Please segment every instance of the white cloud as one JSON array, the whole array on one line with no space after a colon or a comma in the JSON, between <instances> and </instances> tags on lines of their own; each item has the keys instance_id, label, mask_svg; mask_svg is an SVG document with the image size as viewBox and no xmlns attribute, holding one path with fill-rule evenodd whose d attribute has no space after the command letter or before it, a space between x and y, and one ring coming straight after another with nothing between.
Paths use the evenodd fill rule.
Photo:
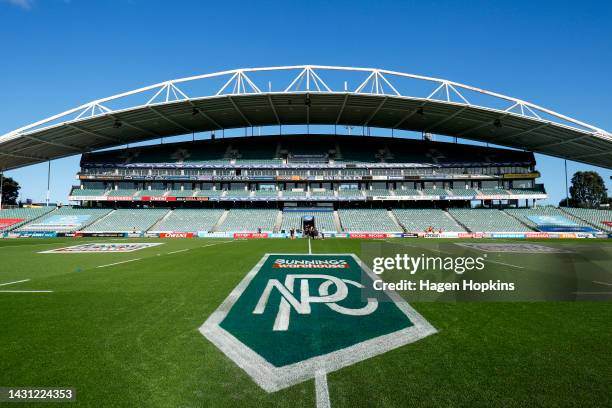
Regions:
<instances>
[{"instance_id":1,"label":"white cloud","mask_svg":"<svg viewBox=\"0 0 612 408\"><path fill-rule=\"evenodd\" d=\"M15 6L19 7L25 10L29 10L31 9L33 4L33 0L1 0Z\"/></svg>"}]
</instances>

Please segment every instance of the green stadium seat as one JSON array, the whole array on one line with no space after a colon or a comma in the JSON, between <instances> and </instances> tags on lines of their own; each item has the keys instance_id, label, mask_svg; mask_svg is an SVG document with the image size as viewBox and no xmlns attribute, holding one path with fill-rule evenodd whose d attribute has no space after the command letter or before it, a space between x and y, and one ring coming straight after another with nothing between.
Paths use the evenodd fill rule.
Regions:
<instances>
[{"instance_id":1,"label":"green stadium seat","mask_svg":"<svg viewBox=\"0 0 612 408\"><path fill-rule=\"evenodd\" d=\"M149 229L150 231L159 232L186 232L211 231L223 213L223 209L176 209L162 219Z\"/></svg>"},{"instance_id":2,"label":"green stadium seat","mask_svg":"<svg viewBox=\"0 0 612 408\"><path fill-rule=\"evenodd\" d=\"M167 214L169 210L165 209L118 209L105 217L83 229L89 232L133 232L131 231L142 232L146 231Z\"/></svg>"},{"instance_id":3,"label":"green stadium seat","mask_svg":"<svg viewBox=\"0 0 612 408\"><path fill-rule=\"evenodd\" d=\"M65 233L74 232L86 227L112 211L109 209L87 208L64 206L54 211L19 228L18 231L39 232L60 232Z\"/></svg>"},{"instance_id":4,"label":"green stadium seat","mask_svg":"<svg viewBox=\"0 0 612 408\"><path fill-rule=\"evenodd\" d=\"M219 227L218 230L222 232L256 232L260 227L263 232L273 232L279 210L273 209L233 209L228 212L227 216L223 222Z\"/></svg>"},{"instance_id":5,"label":"green stadium seat","mask_svg":"<svg viewBox=\"0 0 612 408\"><path fill-rule=\"evenodd\" d=\"M437 233L440 229L444 232L465 232L465 229L456 223L445 211L438 209L394 209L393 212L400 223L408 232L425 232L429 227L433 227Z\"/></svg>"},{"instance_id":6,"label":"green stadium seat","mask_svg":"<svg viewBox=\"0 0 612 408\"><path fill-rule=\"evenodd\" d=\"M4 232L13 230L33 220L43 216L51 211L55 210L55 207L49 207L27 208L22 208L8 209L4 208L0 210L0 231ZM1 220L12 220L4 224ZM15 221L20 219L23 221Z\"/></svg>"},{"instance_id":7,"label":"green stadium seat","mask_svg":"<svg viewBox=\"0 0 612 408\"><path fill-rule=\"evenodd\" d=\"M342 227L345 232L402 232L401 228L395 224L388 214L388 211L383 209L339 209L338 213Z\"/></svg>"},{"instance_id":8,"label":"green stadium seat","mask_svg":"<svg viewBox=\"0 0 612 408\"><path fill-rule=\"evenodd\" d=\"M532 230L516 219L503 212L495 209L452 209L448 212L462 224L466 226L471 232L531 232Z\"/></svg>"}]
</instances>

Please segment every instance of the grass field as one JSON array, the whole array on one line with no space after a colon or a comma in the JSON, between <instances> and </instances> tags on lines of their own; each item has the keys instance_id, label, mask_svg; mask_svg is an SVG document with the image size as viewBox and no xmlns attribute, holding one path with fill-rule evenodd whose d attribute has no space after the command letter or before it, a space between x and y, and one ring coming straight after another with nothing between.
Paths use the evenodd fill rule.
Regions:
<instances>
[{"instance_id":1,"label":"grass field","mask_svg":"<svg viewBox=\"0 0 612 408\"><path fill-rule=\"evenodd\" d=\"M77 402L58 406L117 407L150 407L267 406L290 407L315 406L315 382L311 380L270 394L258 387L244 371L222 353L197 330L265 253L309 253L307 240L256 240L234 241L194 239L178 240L139 239L134 242L164 242L159 246L121 254L42 254L38 252L85 242L124 242L111 239L25 239L21 240L0 240L0 284L27 279L31 280L1 287L6 290L47 290L51 293L0 292L0 386L71 387L77 389ZM387 353L327 374L331 407L408 407L412 406L503 407L547 406L612 407L612 301L583 301L579 302L427 302L411 303L439 332ZM576 273L593 273L599 283L594 283L585 290L612 292L612 242L600 240L536 241L542 245L571 249ZM560 254L490 254L499 271L510 274L542 274L568 263ZM360 257L365 244L360 240L328 240L311 242L311 253L353 253ZM397 245L409 245L412 250L428 253L465 250L453 243L430 240L396 240Z\"/></svg>"}]
</instances>

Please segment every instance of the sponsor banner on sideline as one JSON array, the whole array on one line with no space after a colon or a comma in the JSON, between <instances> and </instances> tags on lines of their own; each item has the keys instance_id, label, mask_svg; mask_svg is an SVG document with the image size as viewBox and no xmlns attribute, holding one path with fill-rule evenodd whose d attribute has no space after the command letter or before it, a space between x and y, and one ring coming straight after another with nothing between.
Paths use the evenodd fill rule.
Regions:
<instances>
[{"instance_id":1,"label":"sponsor banner on sideline","mask_svg":"<svg viewBox=\"0 0 612 408\"><path fill-rule=\"evenodd\" d=\"M57 232L47 231L41 231L33 232L27 231L23 231L21 232L17 232L17 233L19 237L38 238L53 238L57 236Z\"/></svg>"},{"instance_id":2,"label":"sponsor banner on sideline","mask_svg":"<svg viewBox=\"0 0 612 408\"><path fill-rule=\"evenodd\" d=\"M365 239L383 239L387 238L388 233L350 233L348 238Z\"/></svg>"},{"instance_id":3,"label":"sponsor banner on sideline","mask_svg":"<svg viewBox=\"0 0 612 408\"><path fill-rule=\"evenodd\" d=\"M200 238L230 238L234 235L232 233L224 232L216 232L198 231L197 233L197 237Z\"/></svg>"},{"instance_id":4,"label":"sponsor banner on sideline","mask_svg":"<svg viewBox=\"0 0 612 408\"><path fill-rule=\"evenodd\" d=\"M159 233L159 238L192 238L194 237L194 233L192 232L163 232Z\"/></svg>"},{"instance_id":5,"label":"sponsor banner on sideline","mask_svg":"<svg viewBox=\"0 0 612 408\"><path fill-rule=\"evenodd\" d=\"M234 239L264 239L269 237L269 233L254 233L247 232L243 233L234 233L233 236Z\"/></svg>"},{"instance_id":6,"label":"sponsor banner on sideline","mask_svg":"<svg viewBox=\"0 0 612 408\"><path fill-rule=\"evenodd\" d=\"M124 238L128 236L127 233L121 232L82 232L77 234L77 236L88 237L109 237L120 238Z\"/></svg>"}]
</instances>

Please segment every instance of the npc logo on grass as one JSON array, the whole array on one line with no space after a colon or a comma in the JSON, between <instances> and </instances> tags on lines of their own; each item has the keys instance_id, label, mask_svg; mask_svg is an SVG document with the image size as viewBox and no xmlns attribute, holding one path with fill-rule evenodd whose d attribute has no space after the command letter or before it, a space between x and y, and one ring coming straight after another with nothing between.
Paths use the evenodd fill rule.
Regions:
<instances>
[{"instance_id":1,"label":"npc logo on grass","mask_svg":"<svg viewBox=\"0 0 612 408\"><path fill-rule=\"evenodd\" d=\"M200 331L267 391L272 392L314 377L317 371L333 371L415 341L434 333L435 329L395 292L369 291L366 298L365 290L377 277L352 254L338 255L268 254L255 266L222 304L201 327Z\"/></svg>"}]
</instances>

